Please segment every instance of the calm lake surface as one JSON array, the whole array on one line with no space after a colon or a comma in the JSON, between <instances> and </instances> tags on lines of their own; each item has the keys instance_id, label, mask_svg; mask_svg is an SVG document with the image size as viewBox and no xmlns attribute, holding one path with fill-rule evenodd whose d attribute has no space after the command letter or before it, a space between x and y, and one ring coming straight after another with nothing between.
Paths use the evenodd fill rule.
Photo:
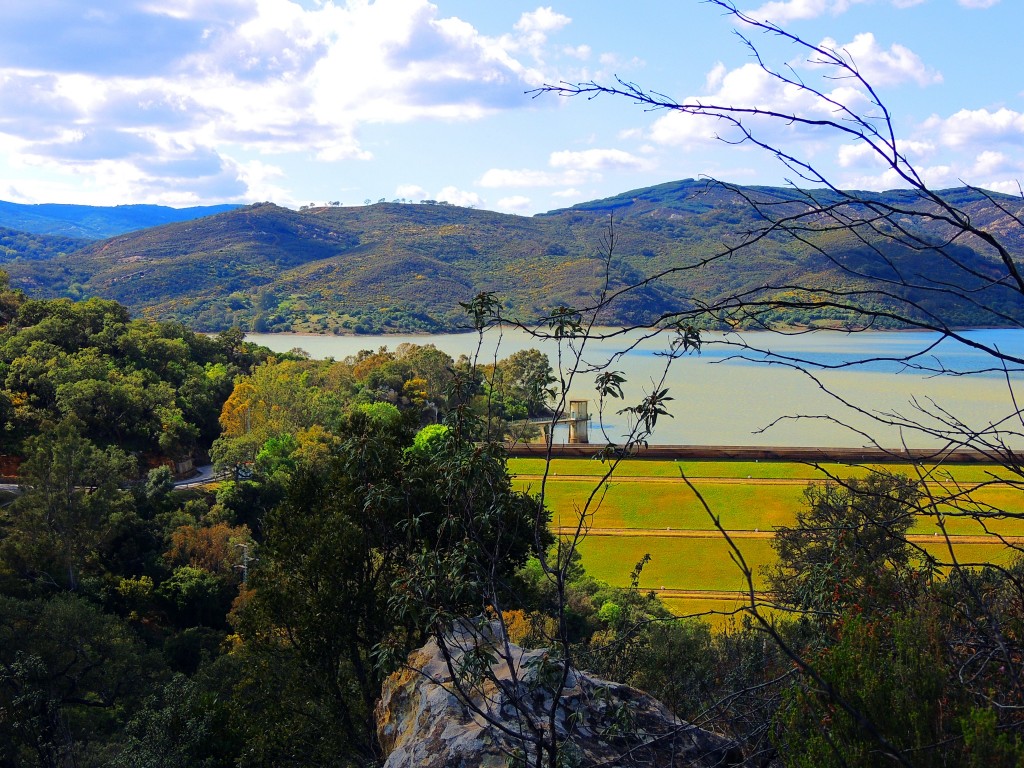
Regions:
<instances>
[{"instance_id":1,"label":"calm lake surface","mask_svg":"<svg viewBox=\"0 0 1024 768\"><path fill-rule=\"evenodd\" d=\"M488 331L480 345L476 334L357 336L322 336L299 334L248 334L247 339L281 352L300 347L313 357L341 359L364 349L395 348L402 343L431 344L453 356L476 355L484 363L533 346L548 354L554 368L567 377L574 367L580 370L569 383L570 396L590 400L592 442L619 441L632 424L616 410L635 403L656 388L669 390L671 418L659 419L651 444L860 447L872 444L868 434L882 447L927 447L941 444L938 439L906 425L911 420L939 428L941 421L957 421L976 431L1000 430L1015 447L1024 448L1024 428L1015 414L1014 396L1024 405L1024 366L1004 370L987 352L924 332L818 332L789 336L766 332L705 334L702 352L671 359L665 355L672 336L664 333L649 338L602 328L607 338L588 341L582 350L569 343L535 338L521 330ZM1004 354L1024 358L1024 330L966 331L966 341L997 348ZM596 368L605 365L626 375L625 400L606 403L601 419L594 384ZM767 363L766 349L776 355Z\"/></svg>"}]
</instances>

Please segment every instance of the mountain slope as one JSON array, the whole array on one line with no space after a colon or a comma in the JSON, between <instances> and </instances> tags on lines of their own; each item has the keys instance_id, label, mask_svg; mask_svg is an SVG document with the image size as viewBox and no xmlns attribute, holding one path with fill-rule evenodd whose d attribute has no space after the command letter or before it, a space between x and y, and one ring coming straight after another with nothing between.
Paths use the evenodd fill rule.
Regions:
<instances>
[{"instance_id":1,"label":"mountain slope","mask_svg":"<svg viewBox=\"0 0 1024 768\"><path fill-rule=\"evenodd\" d=\"M791 201L791 190L762 187L731 188L688 180L630 192L529 218L445 205L380 204L361 207L325 207L296 212L269 204L255 205L188 222L169 224L111 238L36 264L24 258L7 264L13 284L44 295L97 295L115 299L146 316L177 319L206 331L237 325L258 330L296 330L322 332L438 331L466 326L460 304L482 291L495 291L505 313L526 319L542 317L560 306L581 307L592 303L607 282L611 292L656 273L665 276L615 302L601 320L612 325L648 321L664 314L742 294L756 300L790 302L791 308L764 315L769 322L832 324L858 321L849 311L811 306L829 291L865 291L866 306L884 313L909 298L925 312L937 308L961 325L1004 325L1024 320L1020 299L1009 290L987 289L969 302L952 298L944 285L980 286L981 276L999 275L999 263L978 243L954 244L963 268L930 252L897 247L880 238L867 242L841 231L816 234L811 245L774 235L725 257L718 255L763 223L743 198L750 195L796 213L806 207ZM1007 237L1018 253L1022 245L1011 217L976 192L947 190L974 219ZM911 207L920 203L898 192L877 194L880 201ZM912 278L912 285L877 288L892 279L894 266ZM608 215L614 219L614 244L608 257ZM1001 195L998 202L1018 212L1021 202ZM941 227L932 227L920 236L941 239Z\"/></svg>"},{"instance_id":2,"label":"mountain slope","mask_svg":"<svg viewBox=\"0 0 1024 768\"><path fill-rule=\"evenodd\" d=\"M101 239L132 231L174 222L186 221L236 209L238 205L225 205L179 208L155 205L126 205L110 207L62 204L49 204L29 205L0 201L0 227L38 234L80 238Z\"/></svg>"}]
</instances>

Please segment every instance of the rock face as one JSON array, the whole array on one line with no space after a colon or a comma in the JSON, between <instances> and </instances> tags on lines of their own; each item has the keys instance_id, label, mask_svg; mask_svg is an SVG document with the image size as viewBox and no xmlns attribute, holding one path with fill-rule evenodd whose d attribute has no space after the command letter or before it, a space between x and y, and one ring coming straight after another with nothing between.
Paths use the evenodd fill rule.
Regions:
<instances>
[{"instance_id":1,"label":"rock face","mask_svg":"<svg viewBox=\"0 0 1024 768\"><path fill-rule=\"evenodd\" d=\"M554 730L561 747L562 765L673 768L742 765L742 756L734 743L675 718L659 701L636 689L600 679L553 662L544 650L526 651L502 639L497 624L475 626L463 624L439 642L432 640L409 656L407 668L393 674L386 682L376 712L378 736L387 758L383 768L500 768L535 765L541 742L550 742L551 713L554 708ZM562 687L556 707L553 692Z\"/></svg>"}]
</instances>

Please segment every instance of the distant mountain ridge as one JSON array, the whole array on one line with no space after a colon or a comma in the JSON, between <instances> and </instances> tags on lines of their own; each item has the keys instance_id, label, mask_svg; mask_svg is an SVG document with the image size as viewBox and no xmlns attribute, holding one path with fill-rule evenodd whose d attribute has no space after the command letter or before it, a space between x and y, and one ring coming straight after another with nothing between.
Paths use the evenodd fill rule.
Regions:
<instances>
[{"instance_id":1,"label":"distant mountain ridge","mask_svg":"<svg viewBox=\"0 0 1024 768\"><path fill-rule=\"evenodd\" d=\"M634 324L741 294L771 304L792 298L794 286L823 291L860 291L882 315L909 297L926 313L941 306L942 315L965 327L1024 323L1021 297L1006 288L985 289L984 302L956 300L934 286L960 285L972 290L1001 267L979 242L951 245L963 267L924 251L897 247L883 238L867 243L841 230L819 236L832 258L826 258L814 245L775 235L724 258L707 261L763 223L745 200L752 196L794 212L805 208L788 188L734 187L684 179L529 217L444 205L383 203L356 207L324 207L295 211L264 202L202 218L134 231L68 250L75 243L24 242L10 254L0 250L0 265L10 273L12 284L40 296L100 296L119 300L137 314L180 321L200 330L216 331L234 325L253 330L332 333L431 332L463 329L468 321L459 305L483 290L494 292L505 314L528 320L541 318L558 307L582 307L592 303L605 284L605 265L612 293L656 273L664 277L622 295L599 318L603 324ZM1013 217L1024 215L1022 201L1005 195L986 196L966 189L942 190L980 225L998 234L1014 253L1024 254L1024 241ZM811 303L765 314L767 322L814 326L858 322L853 313ZM922 278L919 285L876 292L895 266ZM863 194L911 208L920 202L904 191ZM614 246L608 259L608 214L614 219ZM933 226L922 238L943 239L941 227Z\"/></svg>"},{"instance_id":2,"label":"distant mountain ridge","mask_svg":"<svg viewBox=\"0 0 1024 768\"><path fill-rule=\"evenodd\" d=\"M0 201L0 227L36 234L95 239L103 239L133 231L175 222L186 221L232 210L242 206L230 204L176 208L166 206L141 204L112 206L94 206L67 204L23 204Z\"/></svg>"}]
</instances>

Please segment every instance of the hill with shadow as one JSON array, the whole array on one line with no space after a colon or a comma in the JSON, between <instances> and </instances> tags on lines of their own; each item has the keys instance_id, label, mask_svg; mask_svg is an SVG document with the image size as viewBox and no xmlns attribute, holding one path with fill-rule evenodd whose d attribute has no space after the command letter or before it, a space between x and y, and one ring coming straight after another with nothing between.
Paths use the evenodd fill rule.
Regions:
<instances>
[{"instance_id":1,"label":"hill with shadow","mask_svg":"<svg viewBox=\"0 0 1024 768\"><path fill-rule=\"evenodd\" d=\"M448 205L384 203L358 207L325 207L296 211L265 203L133 232L61 251L55 241L39 241L39 258L0 256L15 285L38 295L96 295L121 301L138 315L179 320L201 330L215 331L234 325L260 331L361 332L446 331L466 328L465 316L459 305L482 291L493 291L506 315L528 320L541 318L560 306L588 307L606 287L611 293L657 274L661 277L614 300L601 317L603 324L639 324L697 306L721 304L738 295L767 307L754 322L836 326L864 322L858 314L821 300L823 296L854 292L861 306L885 314L913 301L923 316L936 308L963 326L1013 325L1024 317L1019 297L998 285L963 301L949 295L949 284L973 291L1003 268L982 243L948 244L946 259L927 247L909 248L842 230L817 231L804 242L776 233L730 253L765 222L749 204L752 199L777 214L798 214L807 207L785 188L731 187L689 180L646 188L528 218ZM998 234L1019 254L1023 244L1011 213L1024 207L1014 198L951 189L941 193L954 198L979 223ZM904 226L921 228L922 243L939 243L946 234L939 224L920 225L910 216ZM912 209L923 203L900 192L878 193L878 200ZM894 286L896 271L910 279ZM614 240L609 253L609 218ZM707 323L723 321L719 311Z\"/></svg>"}]
</instances>

